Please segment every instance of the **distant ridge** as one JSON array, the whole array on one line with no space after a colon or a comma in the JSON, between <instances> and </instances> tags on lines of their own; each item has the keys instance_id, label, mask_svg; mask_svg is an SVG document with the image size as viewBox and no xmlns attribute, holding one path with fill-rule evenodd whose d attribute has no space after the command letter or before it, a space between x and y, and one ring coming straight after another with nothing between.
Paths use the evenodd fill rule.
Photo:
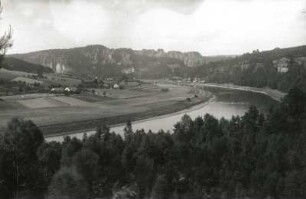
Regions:
<instances>
[{"instance_id":1,"label":"distant ridge","mask_svg":"<svg viewBox=\"0 0 306 199\"><path fill-rule=\"evenodd\" d=\"M53 49L27 53L23 54L14 54L8 56L15 58L31 63L45 66L50 68L57 73L67 73L91 76L96 75L100 76L115 75L120 75L125 69L134 68L136 73L140 73L145 76L158 77L170 75L175 70L182 68L199 66L209 62L222 60L232 58L225 56L215 56L209 57L203 56L198 52L186 52L172 51L166 52L162 49L154 50L134 50L127 48L122 48L114 49L108 48L102 45L89 45L89 46L66 49Z\"/></svg>"}]
</instances>

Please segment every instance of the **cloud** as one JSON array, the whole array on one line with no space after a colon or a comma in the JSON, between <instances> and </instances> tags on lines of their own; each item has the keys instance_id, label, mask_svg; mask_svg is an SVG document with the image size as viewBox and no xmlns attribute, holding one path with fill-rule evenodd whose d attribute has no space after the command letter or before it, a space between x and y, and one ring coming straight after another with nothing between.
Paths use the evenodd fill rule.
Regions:
<instances>
[{"instance_id":1,"label":"cloud","mask_svg":"<svg viewBox=\"0 0 306 199\"><path fill-rule=\"evenodd\" d=\"M121 9L133 9L137 11L142 11L149 10L153 8L165 8L186 14L189 14L196 10L198 6L204 2L204 0L82 0L83 3L89 3L100 4L108 8ZM79 0L29 0L25 1L15 0L4 0L5 4L17 5L20 4L43 4L45 5L57 3L64 4L69 4L75 2Z\"/></svg>"},{"instance_id":2,"label":"cloud","mask_svg":"<svg viewBox=\"0 0 306 199\"><path fill-rule=\"evenodd\" d=\"M237 54L256 49L271 49L277 46L282 47L306 44L306 31L304 28L305 21L298 20L302 1L297 1L283 0L278 2L274 1L261 0L245 1L241 4L238 0L233 1L227 0L208 0L190 16L186 16L163 9L150 11L145 13L139 17L132 34L130 34L135 36L130 41L137 42L133 46L145 45L145 48L155 48L159 46L168 50L175 49L186 51L197 50L204 54Z\"/></svg>"},{"instance_id":3,"label":"cloud","mask_svg":"<svg viewBox=\"0 0 306 199\"><path fill-rule=\"evenodd\" d=\"M80 1L74 1L68 4L60 3L54 3L50 4L50 10L52 18L53 24L54 29L66 37L77 42L83 40L94 41L100 38L109 27L110 22L109 15L106 11L103 6L94 3L90 3L79 0Z\"/></svg>"},{"instance_id":4,"label":"cloud","mask_svg":"<svg viewBox=\"0 0 306 199\"><path fill-rule=\"evenodd\" d=\"M270 49L276 47L283 47L306 44L306 34L305 5L305 0L169 0L35 0L4 0L4 10L2 22L7 25L11 24L14 30L14 47L11 52L21 52L52 48L64 48L94 44L101 44L111 47L126 47L138 49L147 48L163 48L167 50L199 51L203 54L237 54L256 49Z\"/></svg>"}]
</instances>

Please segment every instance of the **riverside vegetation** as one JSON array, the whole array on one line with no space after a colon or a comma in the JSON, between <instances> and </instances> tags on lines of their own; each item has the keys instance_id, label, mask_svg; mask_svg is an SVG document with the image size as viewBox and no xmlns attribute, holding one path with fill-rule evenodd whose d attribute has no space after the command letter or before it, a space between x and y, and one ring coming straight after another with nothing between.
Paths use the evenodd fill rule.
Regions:
<instances>
[{"instance_id":1,"label":"riverside vegetation","mask_svg":"<svg viewBox=\"0 0 306 199\"><path fill-rule=\"evenodd\" d=\"M107 126L101 125L93 136L85 136L82 140L66 137L63 143L55 142L45 142L41 130L32 122L19 119L13 119L9 122L6 132L0 136L0 199L28 197L33 198L134 198L142 199L147 198L157 199L164 198L170 199L189 198L263 198L267 197L278 198L306 198L306 94L299 89L293 88L278 106L272 107L268 115L261 114L256 107L250 107L243 117L233 116L231 120L222 119L218 120L209 114L192 120L186 114L175 126L173 134L165 132L145 132L141 130L134 131L130 122L126 124L124 137L111 132Z\"/></svg>"}]
</instances>

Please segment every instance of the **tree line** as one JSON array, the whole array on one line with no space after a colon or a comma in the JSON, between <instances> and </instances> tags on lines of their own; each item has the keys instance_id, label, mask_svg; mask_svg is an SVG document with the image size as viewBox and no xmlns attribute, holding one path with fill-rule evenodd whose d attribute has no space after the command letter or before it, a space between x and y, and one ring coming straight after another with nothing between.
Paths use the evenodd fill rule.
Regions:
<instances>
[{"instance_id":1,"label":"tree line","mask_svg":"<svg viewBox=\"0 0 306 199\"><path fill-rule=\"evenodd\" d=\"M279 105L273 108L265 115L259 112L256 107L252 107L242 116L234 116L229 120L223 118L219 120L208 114L193 120L186 114L174 127L174 133L138 130L134 131L129 121L125 128L123 137L110 131L108 127L103 125L97 129L95 134L91 136L84 135L83 139L66 137L62 143L56 142L46 142L41 131L33 122L20 119L13 119L9 122L6 132L0 136L0 198L5 199L24 196L43 198L136 198L168 199L199 198L263 198L267 197L278 198L306 198L306 94L298 89L292 89Z\"/></svg>"},{"instance_id":2,"label":"tree line","mask_svg":"<svg viewBox=\"0 0 306 199\"><path fill-rule=\"evenodd\" d=\"M276 49L269 51L259 52L259 50L239 56L232 59L208 63L201 66L189 69L187 72L188 76L204 78L206 82L219 83L231 83L243 86L260 87L268 87L282 91L287 93L292 87L297 87L306 92L306 67L305 63L299 63L298 58L306 58L306 46L300 46L302 47L297 47L285 49ZM289 60L287 72L283 73L278 72L276 67L273 62L282 58L286 58Z\"/></svg>"}]
</instances>

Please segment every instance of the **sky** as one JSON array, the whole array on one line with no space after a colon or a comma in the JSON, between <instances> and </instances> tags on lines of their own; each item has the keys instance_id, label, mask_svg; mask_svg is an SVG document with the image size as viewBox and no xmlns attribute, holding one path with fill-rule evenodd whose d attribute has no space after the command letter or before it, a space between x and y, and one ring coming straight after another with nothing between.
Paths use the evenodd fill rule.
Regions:
<instances>
[{"instance_id":1,"label":"sky","mask_svg":"<svg viewBox=\"0 0 306 199\"><path fill-rule=\"evenodd\" d=\"M6 31L10 25L13 30L13 46L7 53L22 53L40 50L58 48L68 48L99 44L112 48L155 49L186 51L197 51L204 55L235 55L250 52L255 49L264 50L302 45L306 45L306 0L2 0L3 11L0 23L1 32Z\"/></svg>"}]
</instances>

